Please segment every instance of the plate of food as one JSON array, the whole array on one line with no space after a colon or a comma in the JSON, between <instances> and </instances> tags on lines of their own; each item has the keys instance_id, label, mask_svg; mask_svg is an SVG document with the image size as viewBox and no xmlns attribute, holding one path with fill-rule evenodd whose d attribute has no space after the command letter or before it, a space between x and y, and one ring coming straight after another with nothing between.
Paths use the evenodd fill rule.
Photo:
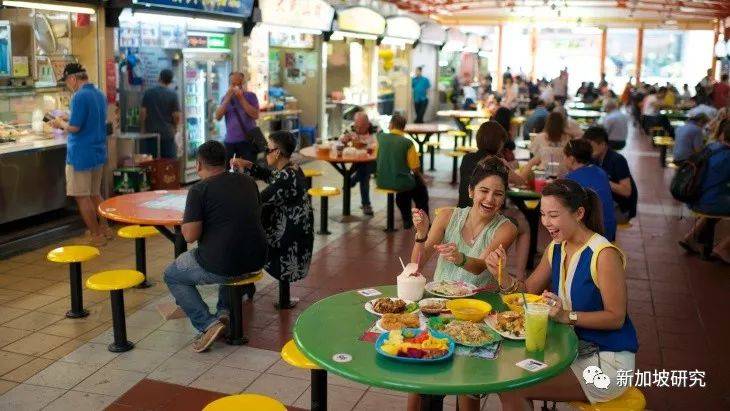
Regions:
<instances>
[{"instance_id":1,"label":"plate of food","mask_svg":"<svg viewBox=\"0 0 730 411\"><path fill-rule=\"evenodd\" d=\"M450 298L459 298L472 296L476 294L477 286L461 281L433 281L425 285L425 290L431 294L439 297Z\"/></svg>"},{"instance_id":2,"label":"plate of food","mask_svg":"<svg viewBox=\"0 0 730 411\"><path fill-rule=\"evenodd\" d=\"M377 353L385 357L399 361L417 363L426 363L442 361L452 358L455 350L455 344L453 340L445 334L431 330L424 330L409 328L405 328L384 333L379 337L375 344L375 348Z\"/></svg>"},{"instance_id":3,"label":"plate of food","mask_svg":"<svg viewBox=\"0 0 730 411\"><path fill-rule=\"evenodd\" d=\"M384 314L376 323L376 327L382 331L387 332L404 328L425 328L425 324L422 324L420 316L416 313L406 313L402 314Z\"/></svg>"},{"instance_id":4,"label":"plate of food","mask_svg":"<svg viewBox=\"0 0 730 411\"><path fill-rule=\"evenodd\" d=\"M544 302L544 298L540 295L525 293L514 293L512 294L502 295L502 301L508 306L511 311L519 312L520 313L524 312L524 301L527 300L527 303ZM525 299L523 301L523 294Z\"/></svg>"},{"instance_id":5,"label":"plate of food","mask_svg":"<svg viewBox=\"0 0 730 411\"><path fill-rule=\"evenodd\" d=\"M419 307L421 312L426 315L437 315L450 312L450 311L446 306L446 302L450 300L443 298L424 298L418 302Z\"/></svg>"},{"instance_id":6,"label":"plate of food","mask_svg":"<svg viewBox=\"0 0 730 411\"><path fill-rule=\"evenodd\" d=\"M499 313L493 314L486 317L485 321L487 325L502 336L509 339L516 340L525 340L524 321L524 317L522 313L511 311L505 311Z\"/></svg>"},{"instance_id":7,"label":"plate of food","mask_svg":"<svg viewBox=\"0 0 730 411\"><path fill-rule=\"evenodd\" d=\"M490 329L487 325L482 322L477 323L469 321L458 320L454 320L447 323L443 328L443 333L452 338L456 344L471 347L481 347L502 340L502 336Z\"/></svg>"},{"instance_id":8,"label":"plate of food","mask_svg":"<svg viewBox=\"0 0 730 411\"><path fill-rule=\"evenodd\" d=\"M369 312L376 315L381 316L385 314L393 314L412 313L418 311L419 307L418 304L411 301L405 300L395 297L384 297L375 299L365 302L364 308Z\"/></svg>"}]
</instances>

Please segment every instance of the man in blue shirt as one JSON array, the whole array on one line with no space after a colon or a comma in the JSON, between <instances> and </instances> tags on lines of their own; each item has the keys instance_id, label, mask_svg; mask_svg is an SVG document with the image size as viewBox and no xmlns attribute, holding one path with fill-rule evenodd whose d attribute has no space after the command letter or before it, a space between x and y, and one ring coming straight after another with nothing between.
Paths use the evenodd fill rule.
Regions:
<instances>
[{"instance_id":1,"label":"man in blue shirt","mask_svg":"<svg viewBox=\"0 0 730 411\"><path fill-rule=\"evenodd\" d=\"M99 220L96 210L101 201L101 185L104 165L107 159L106 122L107 110L105 97L89 80L87 72L80 64L71 63L66 66L61 80L73 94L70 104L70 119L54 118L50 125L68 132L66 164L66 187L67 195L75 198L82 218L91 235L90 244L97 246L105 245L107 237L113 238L113 234L107 225Z\"/></svg>"},{"instance_id":2,"label":"man in blue shirt","mask_svg":"<svg viewBox=\"0 0 730 411\"><path fill-rule=\"evenodd\" d=\"M694 116L689 118L685 124L676 129L673 153L675 163L679 164L687 160L692 155L701 151L704 147L704 134L703 127L709 122L709 118L703 113L699 113Z\"/></svg>"},{"instance_id":3,"label":"man in blue shirt","mask_svg":"<svg viewBox=\"0 0 730 411\"><path fill-rule=\"evenodd\" d=\"M428 91L431 87L430 82L427 78L422 76L422 67L417 67L415 75L412 79L412 91L416 115L415 123L423 123L423 118L428 105Z\"/></svg>"},{"instance_id":4,"label":"man in blue shirt","mask_svg":"<svg viewBox=\"0 0 730 411\"><path fill-rule=\"evenodd\" d=\"M624 148L628 134L628 118L618 107L616 101L612 99L608 99L604 104L604 108L607 114L605 118L603 119L602 124L608 134L608 144L611 149L616 150L620 150Z\"/></svg>"},{"instance_id":5,"label":"man in blue shirt","mask_svg":"<svg viewBox=\"0 0 730 411\"><path fill-rule=\"evenodd\" d=\"M541 99L538 99L536 105L535 109L525 122L523 129L523 137L526 141L530 139L530 133L540 133L543 131L547 117L549 112L546 108L545 102Z\"/></svg>"}]
</instances>

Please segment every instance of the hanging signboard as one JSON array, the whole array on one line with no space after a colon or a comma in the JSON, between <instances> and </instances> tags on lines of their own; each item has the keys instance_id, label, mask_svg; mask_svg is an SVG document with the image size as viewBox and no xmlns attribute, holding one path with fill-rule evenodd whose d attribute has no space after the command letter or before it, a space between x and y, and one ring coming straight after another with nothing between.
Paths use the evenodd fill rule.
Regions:
<instances>
[{"instance_id":1,"label":"hanging signboard","mask_svg":"<svg viewBox=\"0 0 730 411\"><path fill-rule=\"evenodd\" d=\"M156 7L168 9L175 9L185 11L191 11L205 13L225 15L246 18L252 14L253 6L253 0L132 0L133 4L151 7Z\"/></svg>"},{"instance_id":2,"label":"hanging signboard","mask_svg":"<svg viewBox=\"0 0 730 411\"><path fill-rule=\"evenodd\" d=\"M337 30L376 35L381 36L385 31L386 22L385 18L370 8L356 6L358 7L352 7L338 11L337 16Z\"/></svg>"},{"instance_id":3,"label":"hanging signboard","mask_svg":"<svg viewBox=\"0 0 730 411\"><path fill-rule=\"evenodd\" d=\"M261 11L262 22L268 24L316 30L327 31L331 30L335 11L333 7L323 0L259 0L259 7Z\"/></svg>"},{"instance_id":4,"label":"hanging signboard","mask_svg":"<svg viewBox=\"0 0 730 411\"><path fill-rule=\"evenodd\" d=\"M394 16L386 19L386 36L399 38L412 41L418 40L421 35L421 27L416 21L409 17L403 16Z\"/></svg>"}]
</instances>

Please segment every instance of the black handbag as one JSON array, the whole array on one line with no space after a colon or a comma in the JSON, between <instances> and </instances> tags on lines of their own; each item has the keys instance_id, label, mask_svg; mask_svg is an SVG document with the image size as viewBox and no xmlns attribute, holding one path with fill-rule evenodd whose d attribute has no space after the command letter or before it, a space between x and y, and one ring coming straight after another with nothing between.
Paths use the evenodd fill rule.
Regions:
<instances>
[{"instance_id":1,"label":"black handbag","mask_svg":"<svg viewBox=\"0 0 730 411\"><path fill-rule=\"evenodd\" d=\"M254 149L257 154L266 150L267 146L267 143L262 131L261 131L260 127L256 126L248 131L244 131L246 140L253 145ZM238 110L238 106L233 102L236 101L232 99L231 102L233 105L233 111L241 129L244 130L243 123L243 119L241 114Z\"/></svg>"}]
</instances>

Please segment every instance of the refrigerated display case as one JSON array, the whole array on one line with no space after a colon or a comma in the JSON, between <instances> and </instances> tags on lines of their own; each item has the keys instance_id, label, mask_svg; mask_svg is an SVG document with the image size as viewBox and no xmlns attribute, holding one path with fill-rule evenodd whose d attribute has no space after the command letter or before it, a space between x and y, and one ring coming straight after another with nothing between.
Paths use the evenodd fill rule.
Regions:
<instances>
[{"instance_id":1,"label":"refrigerated display case","mask_svg":"<svg viewBox=\"0 0 730 411\"><path fill-rule=\"evenodd\" d=\"M229 53L222 52L218 53L190 51L184 54L183 72L184 78L184 105L185 127L183 150L183 183L189 183L198 180L196 165L197 148L206 141L214 139L222 141L225 136L225 124L215 120L214 115L215 110L225 92L228 88L228 78L231 71L231 57Z\"/></svg>"}]
</instances>

